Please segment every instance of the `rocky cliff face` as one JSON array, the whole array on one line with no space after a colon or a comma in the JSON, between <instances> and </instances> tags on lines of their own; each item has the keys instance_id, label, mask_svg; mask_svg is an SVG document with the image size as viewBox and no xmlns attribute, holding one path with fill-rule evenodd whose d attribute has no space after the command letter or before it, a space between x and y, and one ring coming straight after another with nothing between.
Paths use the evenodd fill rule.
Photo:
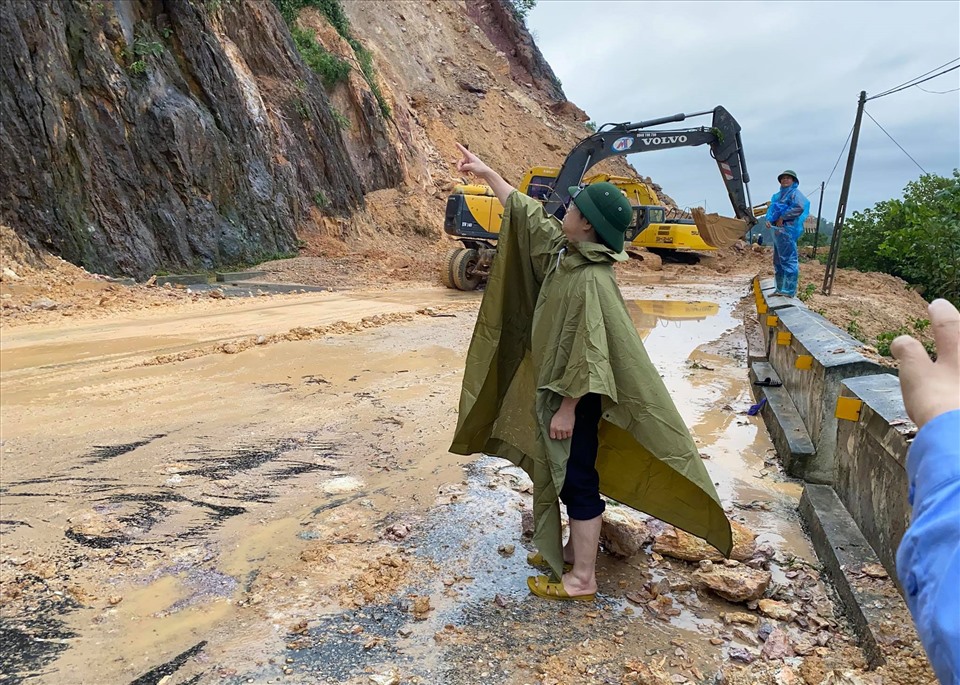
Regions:
<instances>
[{"instance_id":1,"label":"rocky cliff face","mask_svg":"<svg viewBox=\"0 0 960 685\"><path fill-rule=\"evenodd\" d=\"M362 191L321 86L296 88L295 81L310 85L318 79L301 64L286 27L273 5L255 0L216 3L167 0L160 2L106 2L10 0L0 5L0 119L3 123L0 208L4 221L35 243L91 270L143 276L161 265L169 268L237 262L297 248L296 227L316 206L346 214L362 204Z\"/></svg>"},{"instance_id":2,"label":"rocky cliff face","mask_svg":"<svg viewBox=\"0 0 960 685\"><path fill-rule=\"evenodd\" d=\"M6 0L0 4L0 152L0 218L30 243L96 272L143 277L158 269L183 270L252 261L309 246L376 241L386 231L404 240L417 238L440 245L443 202L456 177L454 141L467 143L514 182L532 164L559 164L572 145L586 134L584 113L569 102L529 35L502 0L322 0ZM309 68L290 30L309 38L350 67L347 77L331 85ZM330 7L343 14L331 21Z\"/></svg>"}]
</instances>

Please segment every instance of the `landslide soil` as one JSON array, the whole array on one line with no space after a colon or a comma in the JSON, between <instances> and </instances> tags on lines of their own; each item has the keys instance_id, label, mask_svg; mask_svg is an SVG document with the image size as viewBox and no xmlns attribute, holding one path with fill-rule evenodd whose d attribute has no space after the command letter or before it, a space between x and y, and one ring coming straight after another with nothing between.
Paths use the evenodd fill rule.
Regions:
<instances>
[{"instance_id":1,"label":"landslide soil","mask_svg":"<svg viewBox=\"0 0 960 685\"><path fill-rule=\"evenodd\" d=\"M824 582L795 512L800 486L781 474L761 422L745 413L752 400L745 374L748 277L722 275L709 264L650 272L636 259L621 272L630 311L706 460L729 516L756 532L775 582L771 595L797 608L799 621L776 621L692 587L694 564L658 555L649 546L624 561L604 552L600 559L601 601L595 606L558 606L531 598L526 591L524 512L530 510L530 482L503 461L457 457L446 452L455 421L460 374L480 295L425 287L273 296L233 301L188 299L173 308L153 308L90 320L43 310L44 321L4 327L2 586L5 672L17 681L169 683L247 682L520 683L636 682L646 668L663 682L706 682L720 673L730 682L800 682L819 685L830 671L863 667L862 657ZM762 657L760 630L782 629L802 655ZM904 647L903 662L925 683L922 659L914 647ZM253 344L226 349L224 331ZM639 517L652 536L663 530L658 522ZM182 354L163 354L172 344L186 348Z\"/></svg>"}]
</instances>

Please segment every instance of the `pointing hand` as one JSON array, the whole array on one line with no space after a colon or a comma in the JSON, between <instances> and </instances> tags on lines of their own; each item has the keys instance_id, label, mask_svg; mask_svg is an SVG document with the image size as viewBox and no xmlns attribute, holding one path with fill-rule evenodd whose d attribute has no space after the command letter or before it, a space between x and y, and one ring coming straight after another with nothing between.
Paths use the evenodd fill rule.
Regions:
<instances>
[{"instance_id":1,"label":"pointing hand","mask_svg":"<svg viewBox=\"0 0 960 685\"><path fill-rule=\"evenodd\" d=\"M462 156L457 165L458 170L462 173L471 173L478 176L483 176L485 173L490 172L490 168L476 155L471 152L461 144L457 143L457 147L460 151Z\"/></svg>"}]
</instances>

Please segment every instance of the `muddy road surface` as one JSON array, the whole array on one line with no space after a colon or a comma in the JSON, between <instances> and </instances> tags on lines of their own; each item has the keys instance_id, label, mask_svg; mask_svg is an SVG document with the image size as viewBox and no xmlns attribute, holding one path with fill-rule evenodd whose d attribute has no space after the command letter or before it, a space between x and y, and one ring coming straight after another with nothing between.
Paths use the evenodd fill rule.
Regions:
<instances>
[{"instance_id":1,"label":"muddy road surface","mask_svg":"<svg viewBox=\"0 0 960 685\"><path fill-rule=\"evenodd\" d=\"M625 559L603 551L599 561L600 596L595 604L550 603L530 596L526 587L530 485L524 474L498 458L461 458L446 452L455 424L460 378L480 295L428 289L370 293L313 293L228 301L196 311L147 311L121 318L6 330L2 342L2 679L6 683L113 683L183 685L190 683L621 683L818 682L833 659L855 667L862 659L818 572L818 564L795 512L801 486L781 475L762 422L745 414L752 401L747 379L746 278L731 278L708 284L653 284L624 287L632 317L698 444L731 519L757 534L749 554L731 571L770 571L769 605L728 601L699 586L695 574L706 549L684 556L668 548L672 531L648 518L619 510L645 536L643 550Z\"/></svg>"}]
</instances>

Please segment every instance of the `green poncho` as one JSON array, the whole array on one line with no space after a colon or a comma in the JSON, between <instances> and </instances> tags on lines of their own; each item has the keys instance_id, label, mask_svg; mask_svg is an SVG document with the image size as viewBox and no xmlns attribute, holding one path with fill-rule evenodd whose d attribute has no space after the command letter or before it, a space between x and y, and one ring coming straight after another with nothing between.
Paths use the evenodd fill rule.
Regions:
<instances>
[{"instance_id":1,"label":"green poncho","mask_svg":"<svg viewBox=\"0 0 960 685\"><path fill-rule=\"evenodd\" d=\"M508 459L528 473L534 484L534 542L559 578L563 563L558 494L564 481L571 440L550 440L548 427L564 396L579 397L591 392L603 396L597 463L602 494L703 538L728 556L732 546L730 527L700 456L657 371L649 359L616 284L612 264L628 257L596 243L568 243L557 219L547 216L539 203L514 190L506 202L497 253L467 357L456 432L450 452L466 455L482 452Z\"/></svg>"}]
</instances>

